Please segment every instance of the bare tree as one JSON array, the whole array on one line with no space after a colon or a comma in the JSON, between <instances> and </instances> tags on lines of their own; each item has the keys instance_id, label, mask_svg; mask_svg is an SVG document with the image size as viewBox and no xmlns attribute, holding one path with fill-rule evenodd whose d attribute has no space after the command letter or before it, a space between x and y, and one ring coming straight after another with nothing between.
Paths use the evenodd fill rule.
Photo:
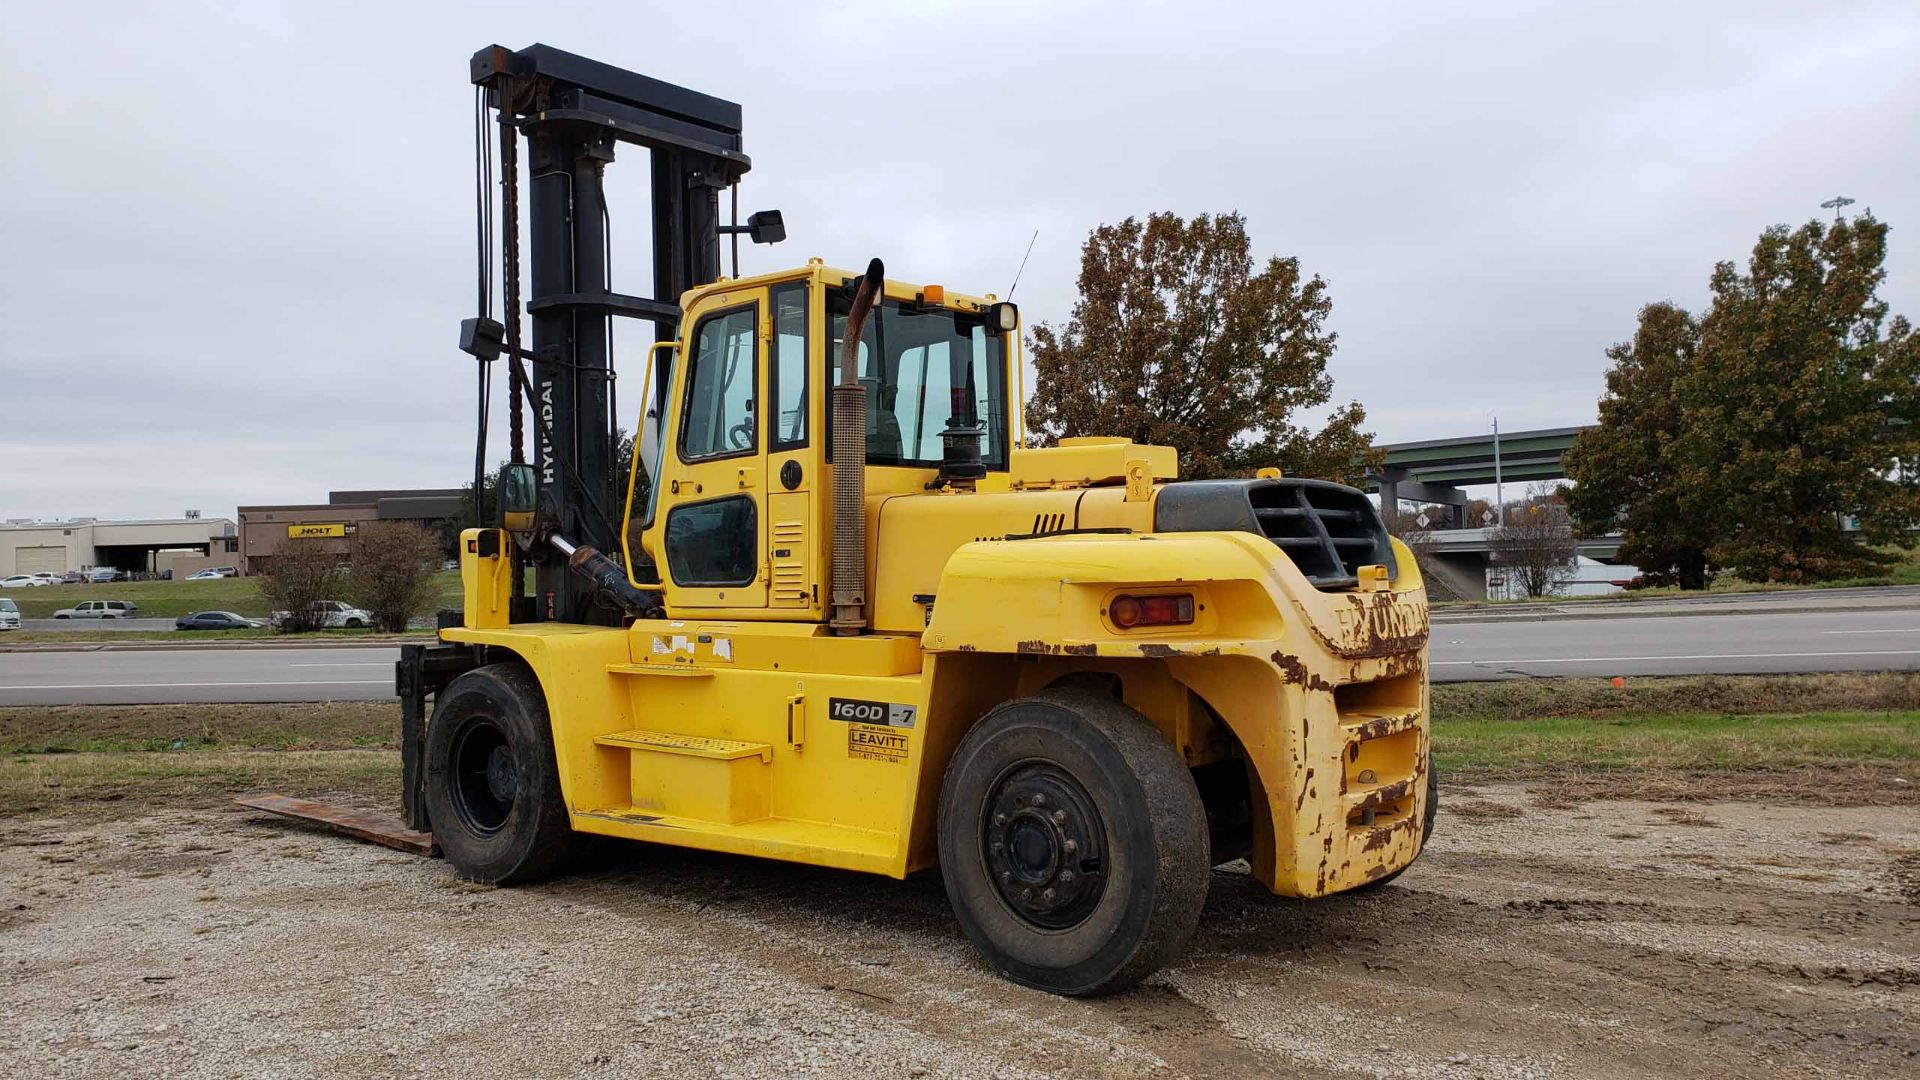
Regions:
<instances>
[{"instance_id":1,"label":"bare tree","mask_svg":"<svg viewBox=\"0 0 1920 1080\"><path fill-rule=\"evenodd\" d=\"M1491 531L1489 542L1493 563L1517 579L1527 597L1534 598L1552 595L1575 575L1577 549L1572 521L1563 502L1549 486L1535 486L1523 502L1507 507L1504 525Z\"/></svg>"},{"instance_id":2,"label":"bare tree","mask_svg":"<svg viewBox=\"0 0 1920 1080\"><path fill-rule=\"evenodd\" d=\"M1445 599L1461 599L1436 566L1437 542L1431 527L1420 525L1419 514L1431 508L1424 508L1411 514L1399 513L1390 515L1387 522L1390 533L1403 542L1412 554L1430 597ZM1436 520L1436 514L1429 513L1429 520Z\"/></svg>"},{"instance_id":3,"label":"bare tree","mask_svg":"<svg viewBox=\"0 0 1920 1080\"><path fill-rule=\"evenodd\" d=\"M432 574L444 557L439 536L418 524L401 521L375 521L360 525L351 544L351 569L348 579L349 598L372 614L376 625L390 632L403 632L412 616L422 613L432 596Z\"/></svg>"},{"instance_id":4,"label":"bare tree","mask_svg":"<svg viewBox=\"0 0 1920 1080\"><path fill-rule=\"evenodd\" d=\"M318 602L330 598L339 585L340 566L338 557L319 541L290 539L276 549L265 573L261 591L273 609L286 613L276 624L283 632L303 632L321 628L325 618L316 608Z\"/></svg>"}]
</instances>

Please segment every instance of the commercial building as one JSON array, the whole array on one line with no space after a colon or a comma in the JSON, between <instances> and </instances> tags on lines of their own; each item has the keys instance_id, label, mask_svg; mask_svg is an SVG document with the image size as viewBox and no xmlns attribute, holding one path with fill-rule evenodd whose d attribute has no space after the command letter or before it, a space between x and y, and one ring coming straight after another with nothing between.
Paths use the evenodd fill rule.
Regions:
<instances>
[{"instance_id":1,"label":"commercial building","mask_svg":"<svg viewBox=\"0 0 1920 1080\"><path fill-rule=\"evenodd\" d=\"M375 521L392 520L411 521L430 528L463 515L466 498L462 488L400 490L355 490L330 492L326 503L244 506L238 508L241 572L248 575L264 572L283 543L318 544L344 558L351 538L361 525Z\"/></svg>"},{"instance_id":2,"label":"commercial building","mask_svg":"<svg viewBox=\"0 0 1920 1080\"><path fill-rule=\"evenodd\" d=\"M50 522L13 520L0 525L0 577L24 573L82 571L103 565L134 574L160 574L170 570L177 578L209 566L236 566L238 542L235 523L225 518L204 518L193 512L179 519L105 520L86 518Z\"/></svg>"}]
</instances>

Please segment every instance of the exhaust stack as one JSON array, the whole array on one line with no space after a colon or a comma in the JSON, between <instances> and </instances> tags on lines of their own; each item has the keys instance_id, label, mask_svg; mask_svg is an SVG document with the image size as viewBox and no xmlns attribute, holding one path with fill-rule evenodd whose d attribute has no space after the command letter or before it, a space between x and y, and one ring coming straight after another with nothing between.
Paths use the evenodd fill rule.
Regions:
<instances>
[{"instance_id":1,"label":"exhaust stack","mask_svg":"<svg viewBox=\"0 0 1920 1080\"><path fill-rule=\"evenodd\" d=\"M875 257L858 284L847 321L839 378L831 391L833 472L833 544L831 562L831 627L836 635L858 635L866 629L865 603L866 567L866 527L864 511L867 415L866 388L860 383L857 368L859 346L865 324L884 287L884 265Z\"/></svg>"}]
</instances>

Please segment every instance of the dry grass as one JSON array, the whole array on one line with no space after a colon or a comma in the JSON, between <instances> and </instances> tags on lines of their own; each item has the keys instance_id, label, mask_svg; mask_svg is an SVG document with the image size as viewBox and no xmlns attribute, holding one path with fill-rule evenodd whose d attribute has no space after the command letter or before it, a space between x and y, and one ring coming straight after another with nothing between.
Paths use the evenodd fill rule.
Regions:
<instances>
[{"instance_id":1,"label":"dry grass","mask_svg":"<svg viewBox=\"0 0 1920 1080\"><path fill-rule=\"evenodd\" d=\"M1531 679L1481 683L1440 684L1431 688L1435 721L1476 720L1532 720L1555 717L1603 718L1673 714L1751 715L1826 712L1920 711L1920 673L1888 672L1777 676L1721 676L1630 678L1621 689L1600 678Z\"/></svg>"},{"instance_id":2,"label":"dry grass","mask_svg":"<svg viewBox=\"0 0 1920 1080\"><path fill-rule=\"evenodd\" d=\"M190 750L331 749L397 746L400 715L397 701L296 704L194 704L122 706L55 706L0 708L0 754Z\"/></svg>"},{"instance_id":3,"label":"dry grass","mask_svg":"<svg viewBox=\"0 0 1920 1080\"><path fill-rule=\"evenodd\" d=\"M1599 679L1536 680L1434 687L1436 760L1448 790L1469 796L1460 809L1490 819L1504 812L1495 804L1472 801L1469 790L1475 780L1532 781L1538 799L1562 803L1595 798L1640 798L1663 801L1733 798L1827 804L1920 804L1920 675L1635 679L1622 691ZM0 818L39 813L137 813L168 805L211 805L240 793L271 788L305 796L352 795L392 800L398 791L398 707L394 701L288 705L73 706L0 709Z\"/></svg>"},{"instance_id":4,"label":"dry grass","mask_svg":"<svg viewBox=\"0 0 1920 1080\"><path fill-rule=\"evenodd\" d=\"M113 816L140 814L167 807L203 807L223 804L238 794L272 789L312 798L369 798L397 804L400 788L400 757L393 750L345 750L231 751L201 751L55 754L13 756L0 763L0 820L44 814L67 816L86 814Z\"/></svg>"}]
</instances>

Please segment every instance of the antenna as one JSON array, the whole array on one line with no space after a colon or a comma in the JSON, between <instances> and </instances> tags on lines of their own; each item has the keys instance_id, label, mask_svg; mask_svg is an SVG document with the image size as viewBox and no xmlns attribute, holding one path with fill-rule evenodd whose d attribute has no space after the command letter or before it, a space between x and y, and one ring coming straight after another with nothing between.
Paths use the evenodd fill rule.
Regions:
<instances>
[{"instance_id":1,"label":"antenna","mask_svg":"<svg viewBox=\"0 0 1920 1080\"><path fill-rule=\"evenodd\" d=\"M1012 298L1024 269L1036 241L1039 230L1036 228L1014 279L1005 297L1009 302Z\"/></svg>"}]
</instances>

